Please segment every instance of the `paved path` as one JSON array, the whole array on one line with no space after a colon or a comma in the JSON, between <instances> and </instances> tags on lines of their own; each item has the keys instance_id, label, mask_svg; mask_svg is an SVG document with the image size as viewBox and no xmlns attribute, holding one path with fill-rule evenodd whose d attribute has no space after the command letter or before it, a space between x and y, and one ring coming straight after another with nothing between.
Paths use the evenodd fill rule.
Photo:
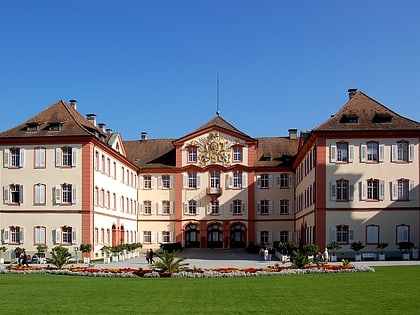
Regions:
<instances>
[{"instance_id":1,"label":"paved path","mask_svg":"<svg viewBox=\"0 0 420 315\"><path fill-rule=\"evenodd\" d=\"M185 262L189 263L189 267L195 267L204 269L209 268L226 268L231 267L244 268L249 267L258 268L262 268L276 264L283 264L274 256L272 261L263 261L258 254L249 254L243 250L237 249L184 249L179 253L178 257L185 257L189 258ZM146 261L145 254L142 254L138 257L133 259L116 262L112 262L108 264L95 264L95 268L119 268L128 267L137 269L140 268L147 269L151 267ZM385 266L406 265L420 265L420 260L411 260L409 261L374 261L352 262L353 265ZM333 263L334 264L341 264L341 262Z\"/></svg>"}]
</instances>

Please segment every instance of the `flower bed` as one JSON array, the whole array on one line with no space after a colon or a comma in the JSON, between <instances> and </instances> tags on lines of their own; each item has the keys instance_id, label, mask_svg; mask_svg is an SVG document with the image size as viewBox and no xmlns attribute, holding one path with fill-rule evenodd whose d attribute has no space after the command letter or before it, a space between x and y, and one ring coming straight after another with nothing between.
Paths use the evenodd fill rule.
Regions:
<instances>
[{"instance_id":1,"label":"flower bed","mask_svg":"<svg viewBox=\"0 0 420 315\"><path fill-rule=\"evenodd\" d=\"M43 267L38 267L32 266L28 267L20 266L10 266L5 269L0 269L0 273L6 274L10 273L33 274L46 274L67 275L82 276L105 277L128 277L133 278L137 277L150 278L170 277L177 278L209 278L232 277L267 276L282 275L308 274L331 273L354 272L375 272L374 268L368 266L334 265L324 264L326 265L312 265L302 269L294 269L290 267L277 265L264 268L225 268L203 269L198 268L192 269L186 269L180 272L172 273L159 272L158 270L146 269L120 268L108 268L100 269L89 267L71 267L60 269L51 266Z\"/></svg>"}]
</instances>

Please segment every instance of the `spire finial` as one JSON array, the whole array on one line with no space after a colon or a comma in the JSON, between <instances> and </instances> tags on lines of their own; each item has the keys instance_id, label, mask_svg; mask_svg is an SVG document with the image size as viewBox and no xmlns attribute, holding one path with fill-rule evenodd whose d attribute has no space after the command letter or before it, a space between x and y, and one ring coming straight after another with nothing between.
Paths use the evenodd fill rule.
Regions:
<instances>
[{"instance_id":1,"label":"spire finial","mask_svg":"<svg viewBox=\"0 0 420 315\"><path fill-rule=\"evenodd\" d=\"M217 73L217 106L216 115L219 116L220 114L220 110L219 95L219 73Z\"/></svg>"}]
</instances>

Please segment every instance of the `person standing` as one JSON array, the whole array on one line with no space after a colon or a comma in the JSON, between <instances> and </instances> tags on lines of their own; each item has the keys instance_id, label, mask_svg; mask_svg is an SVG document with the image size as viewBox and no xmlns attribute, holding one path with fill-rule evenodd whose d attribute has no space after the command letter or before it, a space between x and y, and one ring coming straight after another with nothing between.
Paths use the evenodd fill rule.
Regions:
<instances>
[{"instance_id":1,"label":"person standing","mask_svg":"<svg viewBox=\"0 0 420 315\"><path fill-rule=\"evenodd\" d=\"M28 262L28 254L27 256L26 252L23 252L22 259L22 265L27 265L25 266L29 267Z\"/></svg>"},{"instance_id":2,"label":"person standing","mask_svg":"<svg viewBox=\"0 0 420 315\"><path fill-rule=\"evenodd\" d=\"M268 261L269 253L269 251L266 247L264 250L264 260L267 261Z\"/></svg>"},{"instance_id":3,"label":"person standing","mask_svg":"<svg viewBox=\"0 0 420 315\"><path fill-rule=\"evenodd\" d=\"M148 261L150 264L155 263L154 258L154 253L152 249L149 249L148 254Z\"/></svg>"}]
</instances>

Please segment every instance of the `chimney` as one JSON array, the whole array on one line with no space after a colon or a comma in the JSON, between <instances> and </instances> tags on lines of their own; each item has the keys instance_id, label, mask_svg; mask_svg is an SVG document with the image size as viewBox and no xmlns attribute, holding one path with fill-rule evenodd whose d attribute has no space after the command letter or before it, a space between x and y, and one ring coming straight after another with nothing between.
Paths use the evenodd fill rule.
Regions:
<instances>
[{"instance_id":1,"label":"chimney","mask_svg":"<svg viewBox=\"0 0 420 315\"><path fill-rule=\"evenodd\" d=\"M99 128L102 133L105 133L105 128L106 124L104 123L99 123L98 126Z\"/></svg>"},{"instance_id":2,"label":"chimney","mask_svg":"<svg viewBox=\"0 0 420 315\"><path fill-rule=\"evenodd\" d=\"M87 114L86 116L87 120L89 120L96 128L96 114Z\"/></svg>"},{"instance_id":3,"label":"chimney","mask_svg":"<svg viewBox=\"0 0 420 315\"><path fill-rule=\"evenodd\" d=\"M349 99L350 101L357 92L357 89L351 88L352 89L348 89L349 97Z\"/></svg>"},{"instance_id":4,"label":"chimney","mask_svg":"<svg viewBox=\"0 0 420 315\"><path fill-rule=\"evenodd\" d=\"M143 132L145 131L141 132L141 141L147 140L147 132Z\"/></svg>"},{"instance_id":5,"label":"chimney","mask_svg":"<svg viewBox=\"0 0 420 315\"><path fill-rule=\"evenodd\" d=\"M77 100L71 99L70 101L69 99L70 105L73 109L77 110Z\"/></svg>"},{"instance_id":6,"label":"chimney","mask_svg":"<svg viewBox=\"0 0 420 315\"><path fill-rule=\"evenodd\" d=\"M112 129L111 128L107 128L106 131L107 134L111 134L112 133Z\"/></svg>"},{"instance_id":7,"label":"chimney","mask_svg":"<svg viewBox=\"0 0 420 315\"><path fill-rule=\"evenodd\" d=\"M289 139L292 140L296 140L297 138L297 129L288 129L289 135Z\"/></svg>"}]
</instances>

